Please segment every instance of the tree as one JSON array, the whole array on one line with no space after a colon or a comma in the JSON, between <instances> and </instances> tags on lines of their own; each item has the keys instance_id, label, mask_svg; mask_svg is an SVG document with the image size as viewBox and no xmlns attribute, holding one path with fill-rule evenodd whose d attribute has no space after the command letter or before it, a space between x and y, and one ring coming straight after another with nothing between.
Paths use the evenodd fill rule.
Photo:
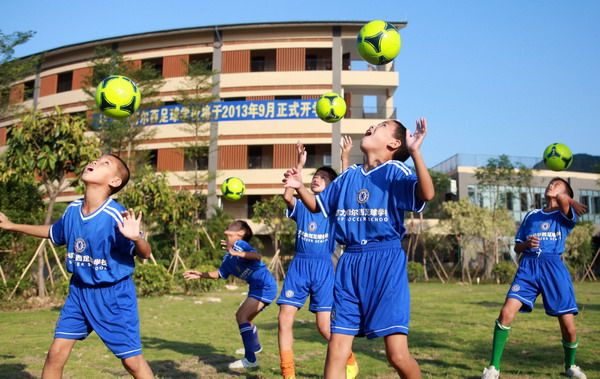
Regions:
<instances>
[{"instance_id":1,"label":"tree","mask_svg":"<svg viewBox=\"0 0 600 379\"><path fill-rule=\"evenodd\" d=\"M593 256L593 240L594 225L590 222L581 222L576 225L567 238L565 242L565 251L562 258L577 271L582 275Z\"/></svg>"},{"instance_id":2,"label":"tree","mask_svg":"<svg viewBox=\"0 0 600 379\"><path fill-rule=\"evenodd\" d=\"M92 71L90 75L85 76L82 89L89 97L88 107L91 111L95 111L95 103L94 99L96 86L106 77L116 74L126 76L133 80L137 85L141 95L141 107L149 107L161 105L162 103L157 96L164 82L160 73L155 70L150 64L146 63L141 66L136 66L131 60L125 59L119 51L100 46L95 50L95 57L91 62ZM143 152L136 150L137 146L155 135L155 130L135 126L139 116L136 112L125 120L112 120L105 117L97 117L94 121L94 128L104 150L119 156L124 159L129 166L134 167L144 165L148 158Z\"/></svg>"},{"instance_id":3,"label":"tree","mask_svg":"<svg viewBox=\"0 0 600 379\"><path fill-rule=\"evenodd\" d=\"M252 220L258 223L262 223L267 227L273 246L275 254L269 268L274 272L275 279L279 281L280 274L283 275L283 266L281 265L280 258L282 248L293 250L293 246L296 227L294 222L285 216L285 211L287 206L282 196L272 196L254 204L254 216Z\"/></svg>"},{"instance_id":4,"label":"tree","mask_svg":"<svg viewBox=\"0 0 600 379\"><path fill-rule=\"evenodd\" d=\"M485 255L489 248L488 246L497 242L497 235L507 235L514 234L514 221L508 212L500 210L494 211L472 204L467 197L455 202L447 202L443 205L445 216L442 223L448 232L456 238L460 251L461 272L461 277L464 282L465 278L465 273L470 283L471 279L469 268L469 264L470 258L475 254L472 252L482 251ZM487 259L484 263L484 277L490 277L493 266L494 260Z\"/></svg>"},{"instance_id":5,"label":"tree","mask_svg":"<svg viewBox=\"0 0 600 379\"><path fill-rule=\"evenodd\" d=\"M429 201L427 206L423 215L426 218L439 218L443 210L442 205L444 201L450 185L451 180L449 176L444 173L436 171L429 170L429 172L433 182L435 190L435 196L433 200Z\"/></svg>"},{"instance_id":6,"label":"tree","mask_svg":"<svg viewBox=\"0 0 600 379\"><path fill-rule=\"evenodd\" d=\"M44 224L50 224L56 199L60 193L80 182L80 175L88 162L98 158L99 153L97 140L84 134L86 130L85 120L65 113L57 106L55 111L47 116L38 111L23 115L19 122L9 127L10 138L7 142L7 149L3 156L3 168L1 178L5 179L15 175L32 181L34 174L38 176L48 200L48 206L44 220ZM40 251L38 263L38 296L46 296L45 284L43 278L44 266L44 252Z\"/></svg>"},{"instance_id":7,"label":"tree","mask_svg":"<svg viewBox=\"0 0 600 379\"><path fill-rule=\"evenodd\" d=\"M14 59L14 48L19 45L26 43L36 33L32 31L22 32L16 32L6 35L0 29L0 119L15 113L21 109L17 106L10 103L10 93L15 82L21 80L30 75L34 74L36 68L42 60L42 56L34 56L22 59Z\"/></svg>"}]
</instances>

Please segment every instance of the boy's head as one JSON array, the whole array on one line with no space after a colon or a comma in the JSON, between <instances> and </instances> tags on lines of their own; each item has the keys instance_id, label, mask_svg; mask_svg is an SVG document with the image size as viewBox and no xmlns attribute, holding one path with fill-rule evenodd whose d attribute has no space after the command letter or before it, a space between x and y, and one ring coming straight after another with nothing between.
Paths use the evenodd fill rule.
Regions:
<instances>
[{"instance_id":1,"label":"boy's head","mask_svg":"<svg viewBox=\"0 0 600 379\"><path fill-rule=\"evenodd\" d=\"M100 156L97 160L91 162L86 166L82 175L82 179L88 186L92 184L105 185L110 188L110 195L117 193L128 183L130 176L130 172L125 162L117 156L110 154Z\"/></svg>"},{"instance_id":2,"label":"boy's head","mask_svg":"<svg viewBox=\"0 0 600 379\"><path fill-rule=\"evenodd\" d=\"M337 173L332 168L327 166L322 167L318 168L314 175L311 181L311 190L316 194L320 193L337 177Z\"/></svg>"},{"instance_id":3,"label":"boy's head","mask_svg":"<svg viewBox=\"0 0 600 379\"><path fill-rule=\"evenodd\" d=\"M248 223L242 220L237 220L229 224L224 234L228 237L228 240L231 239L229 242L233 242L239 240L243 240L248 242L253 238L253 233Z\"/></svg>"},{"instance_id":4,"label":"boy's head","mask_svg":"<svg viewBox=\"0 0 600 379\"><path fill-rule=\"evenodd\" d=\"M556 177L551 180L546 189L545 196L548 197L556 197L558 194L563 193L567 194L570 198L574 198L574 193L572 188L566 180L559 177Z\"/></svg>"},{"instance_id":5,"label":"boy's head","mask_svg":"<svg viewBox=\"0 0 600 379\"><path fill-rule=\"evenodd\" d=\"M366 154L370 152L377 151L384 149L392 155L392 159L405 162L410 156L406 147L406 134L407 130L398 120L387 120L369 128L362 139L360 145L361 151Z\"/></svg>"}]
</instances>

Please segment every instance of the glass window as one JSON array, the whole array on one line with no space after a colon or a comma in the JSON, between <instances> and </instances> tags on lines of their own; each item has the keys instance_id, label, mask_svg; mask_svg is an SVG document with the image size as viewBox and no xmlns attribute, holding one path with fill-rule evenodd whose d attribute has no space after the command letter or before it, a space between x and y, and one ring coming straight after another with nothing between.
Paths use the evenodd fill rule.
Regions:
<instances>
[{"instance_id":1,"label":"glass window","mask_svg":"<svg viewBox=\"0 0 600 379\"><path fill-rule=\"evenodd\" d=\"M34 84L34 80L30 80L32 81L28 81L24 82L24 101L33 99L34 93L34 88L35 90Z\"/></svg>"},{"instance_id":2,"label":"glass window","mask_svg":"<svg viewBox=\"0 0 600 379\"><path fill-rule=\"evenodd\" d=\"M252 145L248 147L248 169L265 169L273 167L273 145Z\"/></svg>"},{"instance_id":3,"label":"glass window","mask_svg":"<svg viewBox=\"0 0 600 379\"><path fill-rule=\"evenodd\" d=\"M69 71L62 73L58 74L57 89L58 93L72 90L73 75L73 71Z\"/></svg>"},{"instance_id":4,"label":"glass window","mask_svg":"<svg viewBox=\"0 0 600 379\"><path fill-rule=\"evenodd\" d=\"M251 51L251 72L275 71L276 65L276 49L270 49L268 50L255 50Z\"/></svg>"},{"instance_id":5,"label":"glass window","mask_svg":"<svg viewBox=\"0 0 600 379\"><path fill-rule=\"evenodd\" d=\"M184 151L184 171L204 170L208 169L208 146L200 146L193 148L186 148Z\"/></svg>"},{"instance_id":6,"label":"glass window","mask_svg":"<svg viewBox=\"0 0 600 379\"><path fill-rule=\"evenodd\" d=\"M520 206L520 210L524 212L528 211L528 198L527 193L523 193L523 192L519 194Z\"/></svg>"},{"instance_id":7,"label":"glass window","mask_svg":"<svg viewBox=\"0 0 600 379\"><path fill-rule=\"evenodd\" d=\"M162 57L160 58L156 58L146 59L142 60L142 66L148 67L154 70L158 73L159 77L163 75L163 59Z\"/></svg>"}]
</instances>

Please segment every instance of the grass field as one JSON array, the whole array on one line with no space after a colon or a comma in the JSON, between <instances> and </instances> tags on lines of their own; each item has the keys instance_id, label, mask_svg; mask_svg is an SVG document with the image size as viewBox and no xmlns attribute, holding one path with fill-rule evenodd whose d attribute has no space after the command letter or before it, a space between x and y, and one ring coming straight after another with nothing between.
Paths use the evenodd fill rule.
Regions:
<instances>
[{"instance_id":1,"label":"grass field","mask_svg":"<svg viewBox=\"0 0 600 379\"><path fill-rule=\"evenodd\" d=\"M258 355L261 368L251 371L228 371L227 364L238 358L233 351L242 346L234 316L236 308L244 298L244 287L233 291L223 290L196 297L170 296L139 299L144 355L158 378L279 378L279 365L277 343L277 306L269 306L256 320L264 351ZM508 289L507 285L464 286L457 284L411 283L412 305L411 329L409 340L412 353L420 364L425 378L477 378L488 363L494 322ZM503 356L502 378L561 378L563 370L563 353L558 323L555 318L546 316L540 298L533 314L519 314L514 324ZM52 340L53 330L60 308L35 310L0 312L0 378L27 378L40 377L46 352ZM577 362L590 378L600 378L600 283L575 284L580 313L576 318L580 341ZM126 371L94 333L87 340L77 343L65 370L65 378L95 378L128 377ZM298 378L321 378L327 345L317 332L313 315L304 309L298 313L295 331L295 351ZM397 376L385 360L382 339L371 340L357 339L354 348L360 368L360 378L392 378ZM209 302L210 298L219 298L221 302Z\"/></svg>"}]
</instances>

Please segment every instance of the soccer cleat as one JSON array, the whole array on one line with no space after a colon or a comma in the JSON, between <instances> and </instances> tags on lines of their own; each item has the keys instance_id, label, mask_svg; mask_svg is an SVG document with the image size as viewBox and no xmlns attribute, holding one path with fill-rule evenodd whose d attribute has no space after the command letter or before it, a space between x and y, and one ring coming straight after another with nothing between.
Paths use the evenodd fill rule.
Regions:
<instances>
[{"instance_id":1,"label":"soccer cleat","mask_svg":"<svg viewBox=\"0 0 600 379\"><path fill-rule=\"evenodd\" d=\"M497 370L493 365L484 369L482 378L480 379L495 379L499 378L500 372L501 371Z\"/></svg>"},{"instance_id":2,"label":"soccer cleat","mask_svg":"<svg viewBox=\"0 0 600 379\"><path fill-rule=\"evenodd\" d=\"M258 367L258 360L254 361L256 362L251 362L246 359L247 358L243 358L241 359L233 362L228 365L229 369L243 369L241 368L248 369Z\"/></svg>"},{"instance_id":3,"label":"soccer cleat","mask_svg":"<svg viewBox=\"0 0 600 379\"><path fill-rule=\"evenodd\" d=\"M588 378L587 377L581 370L578 366L574 365L572 365L565 371L565 375L568 377L584 379Z\"/></svg>"},{"instance_id":4,"label":"soccer cleat","mask_svg":"<svg viewBox=\"0 0 600 379\"><path fill-rule=\"evenodd\" d=\"M242 348L237 349L235 352L235 354L240 355L245 355L245 348L242 347ZM261 346L259 350L254 352L256 354L260 353L262 351L262 347Z\"/></svg>"},{"instance_id":5,"label":"soccer cleat","mask_svg":"<svg viewBox=\"0 0 600 379\"><path fill-rule=\"evenodd\" d=\"M346 365L346 379L355 379L357 376L359 372L358 364L356 363L353 365Z\"/></svg>"}]
</instances>

